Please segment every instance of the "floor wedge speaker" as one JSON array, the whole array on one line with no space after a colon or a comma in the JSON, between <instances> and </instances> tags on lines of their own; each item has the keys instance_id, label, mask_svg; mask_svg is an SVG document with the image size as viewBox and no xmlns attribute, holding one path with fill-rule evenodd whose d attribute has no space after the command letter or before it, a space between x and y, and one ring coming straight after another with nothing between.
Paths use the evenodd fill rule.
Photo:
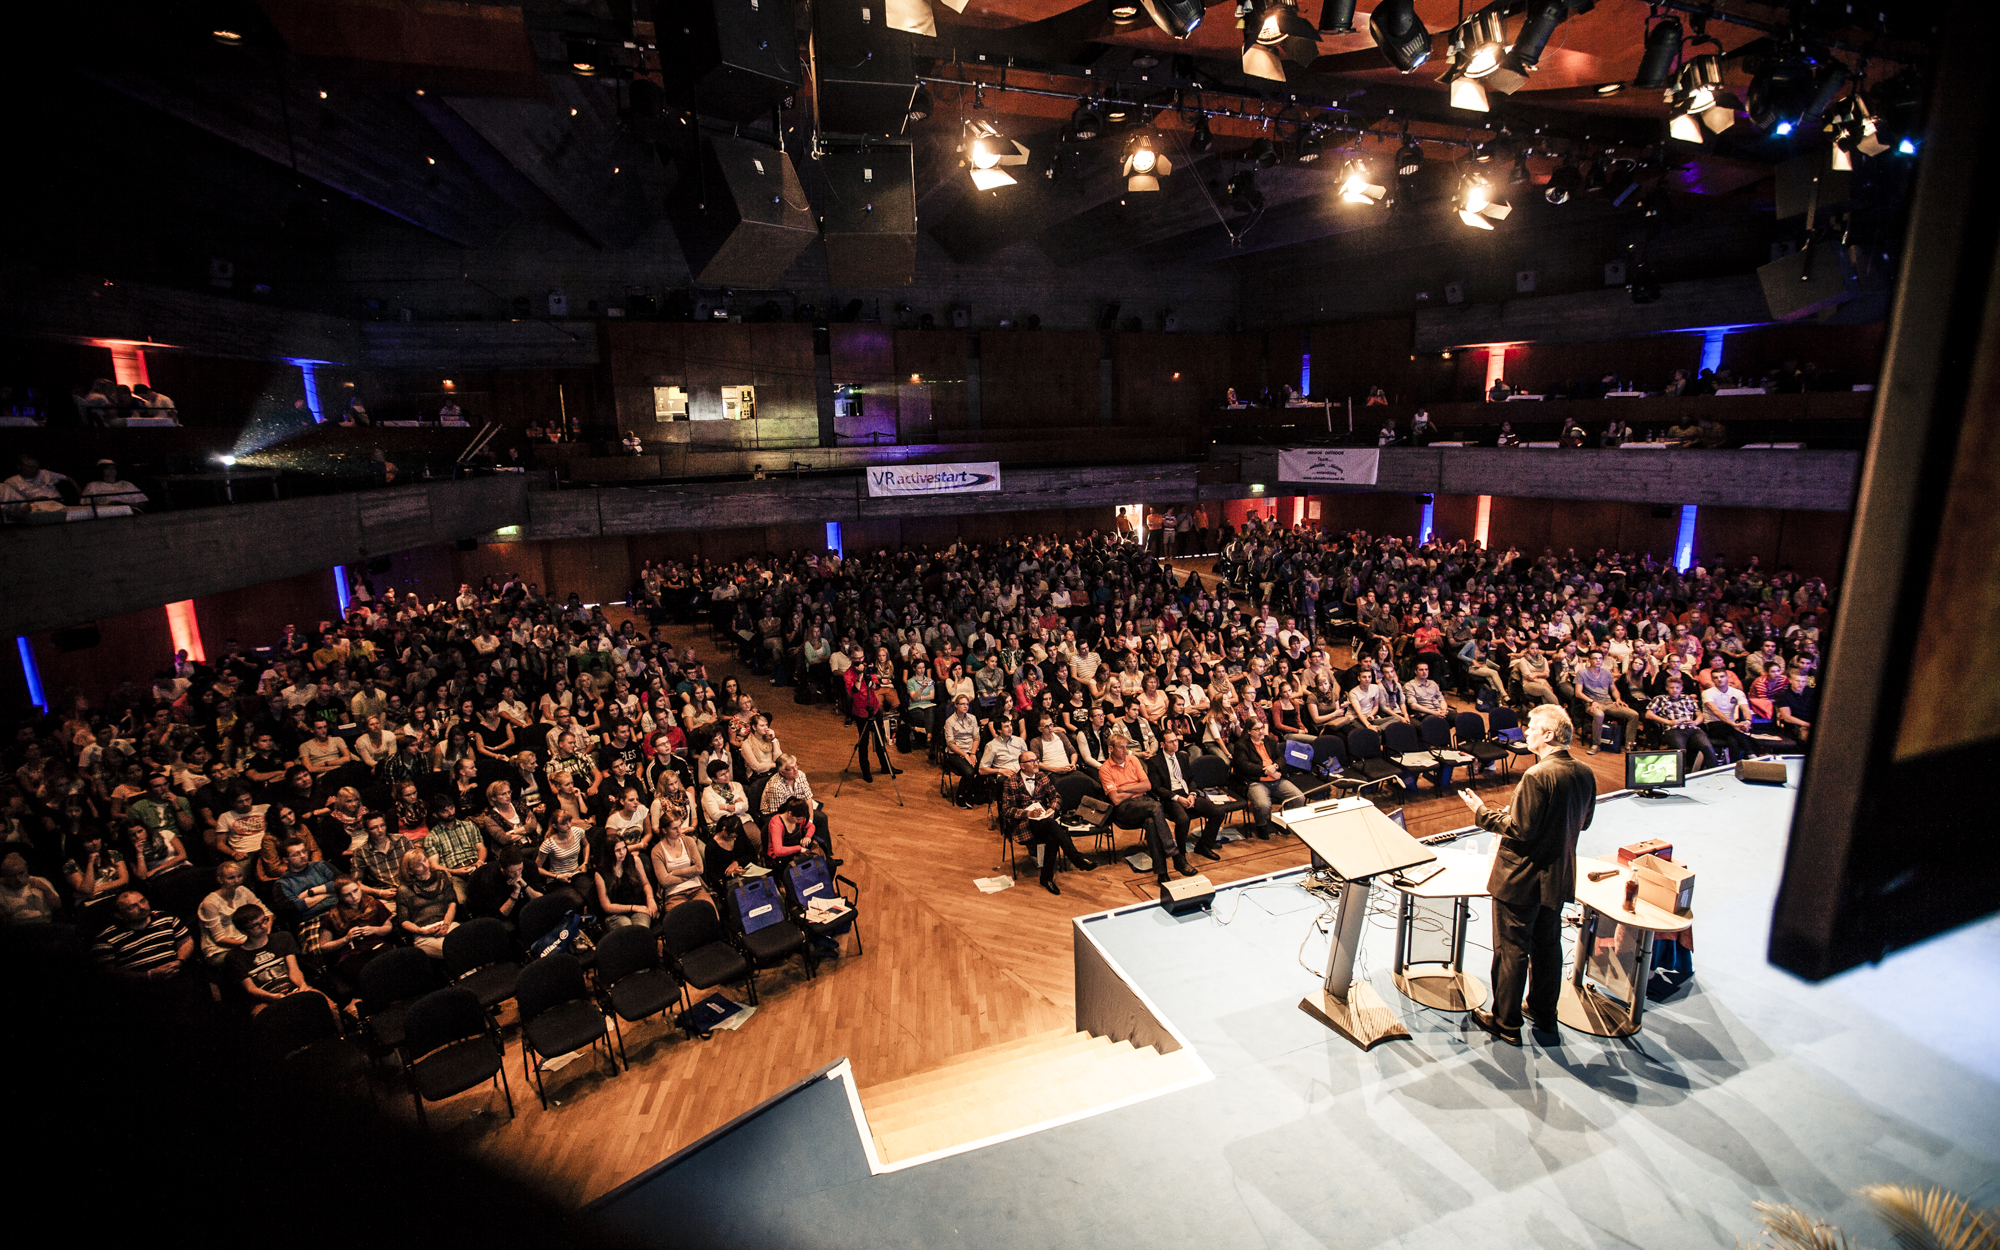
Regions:
<instances>
[{"instance_id":1,"label":"floor wedge speaker","mask_svg":"<svg viewBox=\"0 0 2000 1250\"><path fill-rule=\"evenodd\" d=\"M789 156L777 149L747 140L717 136L704 141L698 166L684 173L670 198L668 215L697 284L771 289L781 286L785 272L802 249L815 238L810 207Z\"/></svg>"},{"instance_id":2,"label":"floor wedge speaker","mask_svg":"<svg viewBox=\"0 0 2000 1250\"><path fill-rule=\"evenodd\" d=\"M827 253L829 283L835 287L905 287L914 285L917 225L912 148L907 144L881 144L862 149L829 151L819 164L829 192L823 197L822 231Z\"/></svg>"},{"instance_id":3,"label":"floor wedge speaker","mask_svg":"<svg viewBox=\"0 0 2000 1250\"><path fill-rule=\"evenodd\" d=\"M1215 892L1213 884L1203 873L1194 876L1173 880L1160 884L1160 901L1162 908L1171 914L1177 915L1200 908L1206 908L1212 904Z\"/></svg>"},{"instance_id":4,"label":"floor wedge speaker","mask_svg":"<svg viewBox=\"0 0 2000 1250\"><path fill-rule=\"evenodd\" d=\"M1737 780L1747 783L1781 786L1787 784L1788 776L1787 768L1783 761L1746 759L1736 762L1734 772Z\"/></svg>"}]
</instances>

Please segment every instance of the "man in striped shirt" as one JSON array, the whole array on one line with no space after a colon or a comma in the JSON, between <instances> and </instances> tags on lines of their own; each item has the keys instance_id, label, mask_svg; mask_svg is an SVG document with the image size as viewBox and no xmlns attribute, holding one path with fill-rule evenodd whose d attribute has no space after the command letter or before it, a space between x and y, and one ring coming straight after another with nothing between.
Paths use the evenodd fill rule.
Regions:
<instances>
[{"instance_id":1,"label":"man in striped shirt","mask_svg":"<svg viewBox=\"0 0 2000 1250\"><path fill-rule=\"evenodd\" d=\"M154 912L143 894L134 888L122 891L113 899L115 922L102 932L90 948L93 959L105 970L124 977L155 983L170 981L180 975L193 954L195 940L186 925L174 916Z\"/></svg>"}]
</instances>

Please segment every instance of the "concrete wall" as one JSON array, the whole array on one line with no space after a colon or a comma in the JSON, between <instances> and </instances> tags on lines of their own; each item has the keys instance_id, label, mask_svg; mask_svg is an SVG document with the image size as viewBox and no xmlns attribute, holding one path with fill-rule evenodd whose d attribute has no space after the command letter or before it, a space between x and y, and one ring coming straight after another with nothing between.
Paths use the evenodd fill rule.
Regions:
<instances>
[{"instance_id":1,"label":"concrete wall","mask_svg":"<svg viewBox=\"0 0 2000 1250\"><path fill-rule=\"evenodd\" d=\"M520 523L526 511L527 482L521 474L458 482L438 482L353 493L11 531L0 545L0 583L7 591L0 603L0 633L28 634L302 574L397 551L477 536Z\"/></svg>"}]
</instances>

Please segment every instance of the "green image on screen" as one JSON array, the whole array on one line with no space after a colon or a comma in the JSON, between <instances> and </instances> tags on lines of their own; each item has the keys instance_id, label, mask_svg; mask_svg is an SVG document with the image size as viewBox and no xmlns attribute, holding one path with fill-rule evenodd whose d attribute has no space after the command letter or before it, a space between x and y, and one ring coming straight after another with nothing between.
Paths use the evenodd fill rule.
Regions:
<instances>
[{"instance_id":1,"label":"green image on screen","mask_svg":"<svg viewBox=\"0 0 2000 1250\"><path fill-rule=\"evenodd\" d=\"M1645 786L1671 784L1676 778L1676 762L1673 756L1668 754L1635 757L1632 763L1634 780L1637 784Z\"/></svg>"}]
</instances>

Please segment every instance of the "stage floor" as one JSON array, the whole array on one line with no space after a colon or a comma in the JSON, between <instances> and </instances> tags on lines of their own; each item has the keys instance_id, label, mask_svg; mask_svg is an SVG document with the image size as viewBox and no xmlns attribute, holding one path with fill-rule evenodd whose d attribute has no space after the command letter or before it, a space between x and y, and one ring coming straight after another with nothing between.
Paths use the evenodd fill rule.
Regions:
<instances>
[{"instance_id":1,"label":"stage floor","mask_svg":"<svg viewBox=\"0 0 2000 1250\"><path fill-rule=\"evenodd\" d=\"M1372 983L1415 1035L1364 1054L1315 1023L1296 1004L1317 985L1329 939L1313 926L1323 907L1290 873L1221 890L1212 913L1174 918L1151 906L1087 919L1088 929L1215 1072L1215 1080L1083 1121L872 1178L843 1144L815 1153L815 1177L777 1204L735 1204L724 1222L737 1244L840 1246L1257 1246L1728 1247L1756 1232L1755 1200L1790 1202L1838 1223L1865 1245L1890 1240L1851 1194L1876 1181L1946 1185L1981 1206L2000 1201L2000 920L1992 920L1815 987L1768 966L1764 947L1795 788L1746 787L1725 772L1698 778L1668 799L1603 801L1580 849L1596 855L1647 836L1665 837L1697 872L1695 981L1671 1002L1650 1005L1641 1036L1615 1043L1564 1030L1562 1046L1503 1047L1455 1016L1414 1007L1389 979L1394 934L1382 916L1371 921L1361 958ZM1490 924L1477 914L1467 968L1486 977ZM1474 853L1481 840L1466 838L1440 853Z\"/></svg>"}]
</instances>

